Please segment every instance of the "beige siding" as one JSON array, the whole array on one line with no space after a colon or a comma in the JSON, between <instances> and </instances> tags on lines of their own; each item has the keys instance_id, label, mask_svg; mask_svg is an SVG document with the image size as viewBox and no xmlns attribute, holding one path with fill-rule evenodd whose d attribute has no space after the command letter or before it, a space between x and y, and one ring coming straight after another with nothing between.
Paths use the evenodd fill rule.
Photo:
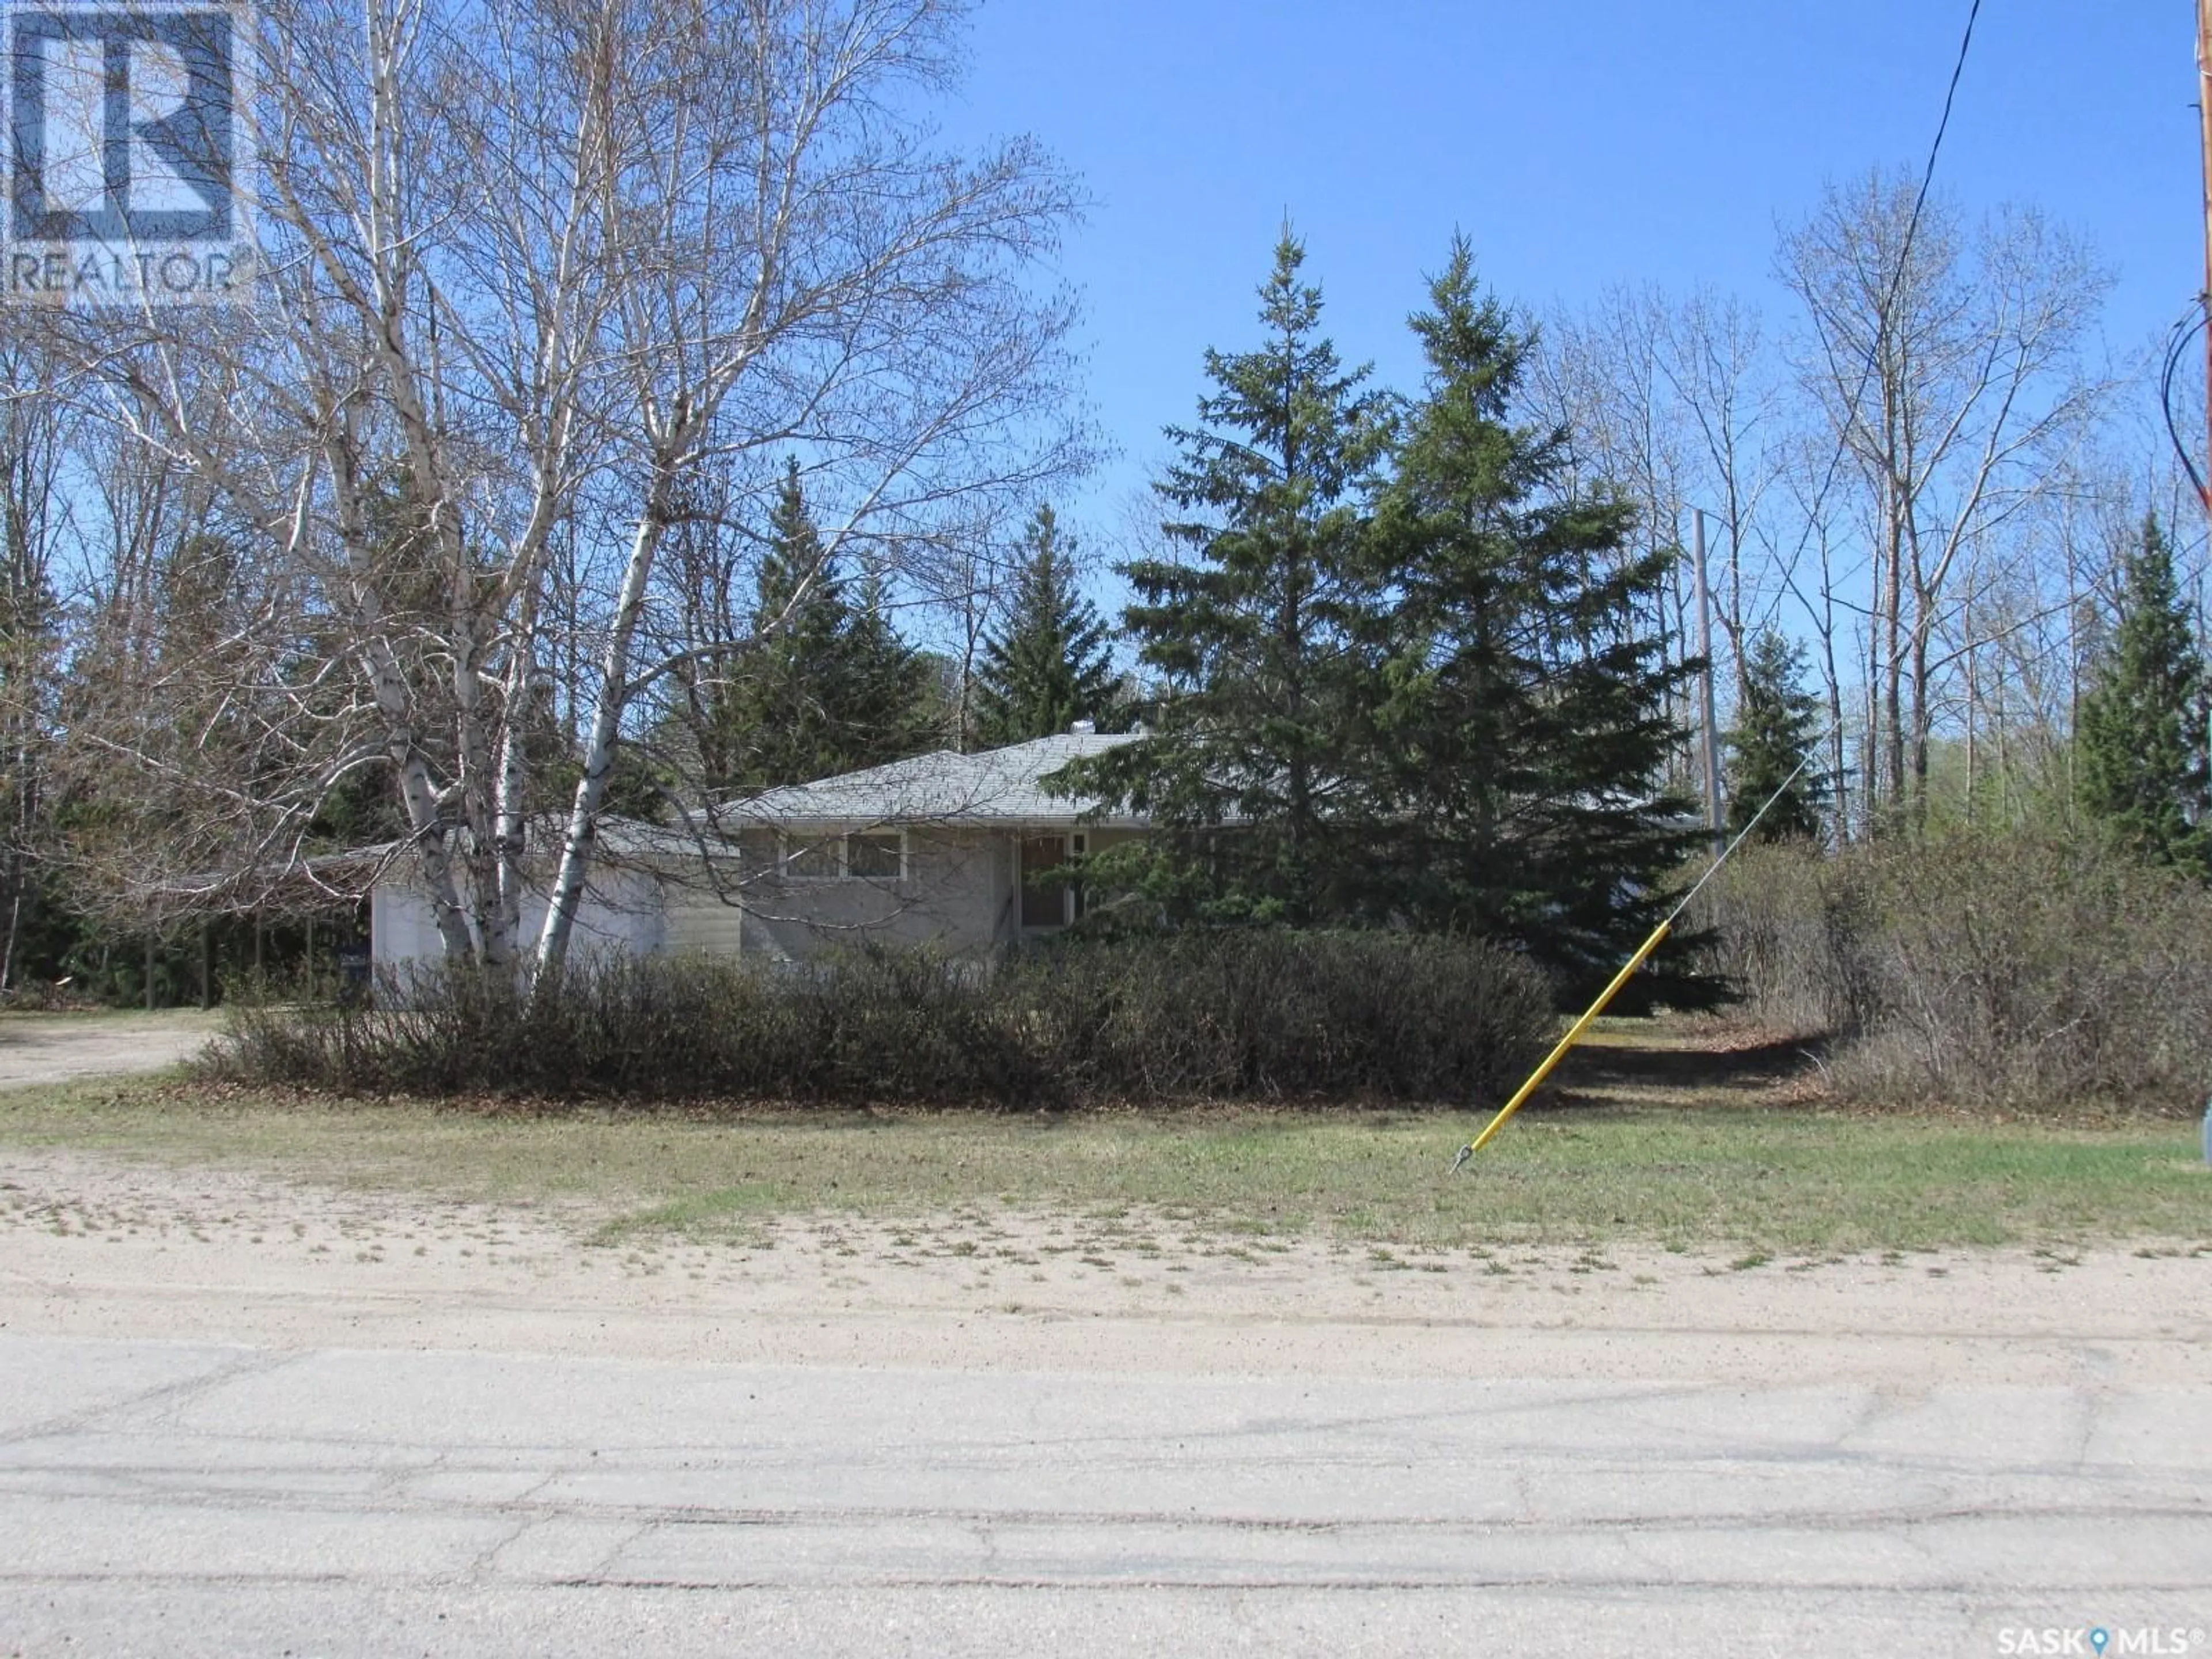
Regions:
<instances>
[{"instance_id":1,"label":"beige siding","mask_svg":"<svg viewBox=\"0 0 2212 1659\"><path fill-rule=\"evenodd\" d=\"M711 893L672 890L669 894L665 928L665 949L671 953L699 952L732 956L739 951L744 913L736 904L727 903Z\"/></svg>"},{"instance_id":2,"label":"beige siding","mask_svg":"<svg viewBox=\"0 0 2212 1659\"><path fill-rule=\"evenodd\" d=\"M665 948L663 886L648 873L635 869L599 869L592 874L575 914L570 945L573 957L580 961L596 956L650 954ZM386 874L374 890L371 910L372 957L378 968L403 968L442 958L443 944L434 919L429 896L413 872L399 869ZM526 950L535 946L549 902L544 886L533 886L524 893L517 938Z\"/></svg>"},{"instance_id":3,"label":"beige siding","mask_svg":"<svg viewBox=\"0 0 2212 1659\"><path fill-rule=\"evenodd\" d=\"M1001 836L981 832L912 830L908 833L905 878L899 881L840 880L761 882L748 890L743 949L776 957L803 959L839 945L874 939L902 944L933 944L955 957L986 954L999 935L999 908L1003 894L999 872Z\"/></svg>"},{"instance_id":4,"label":"beige siding","mask_svg":"<svg viewBox=\"0 0 2212 1659\"><path fill-rule=\"evenodd\" d=\"M741 838L739 860L718 860L708 872L696 860L672 868L664 885L665 899L663 950L672 954L691 952L726 955L739 954L744 910L737 902L742 877L772 868L774 838L750 833Z\"/></svg>"}]
</instances>

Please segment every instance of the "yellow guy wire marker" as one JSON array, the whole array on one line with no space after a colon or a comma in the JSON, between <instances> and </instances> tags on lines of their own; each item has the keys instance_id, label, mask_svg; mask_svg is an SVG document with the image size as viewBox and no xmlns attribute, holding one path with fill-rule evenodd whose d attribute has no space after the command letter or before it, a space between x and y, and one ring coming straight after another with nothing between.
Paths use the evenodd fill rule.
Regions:
<instances>
[{"instance_id":1,"label":"yellow guy wire marker","mask_svg":"<svg viewBox=\"0 0 2212 1659\"><path fill-rule=\"evenodd\" d=\"M1455 1175L1497 1134L1502 1127L1531 1097L1661 943L1698 894L1739 848L1765 815L1806 769L1829 733L1825 732L1808 747L1805 757L1732 840L1670 913L1650 934L1522 1085L1474 1139L1461 1146L1449 1171Z\"/></svg>"}]
</instances>

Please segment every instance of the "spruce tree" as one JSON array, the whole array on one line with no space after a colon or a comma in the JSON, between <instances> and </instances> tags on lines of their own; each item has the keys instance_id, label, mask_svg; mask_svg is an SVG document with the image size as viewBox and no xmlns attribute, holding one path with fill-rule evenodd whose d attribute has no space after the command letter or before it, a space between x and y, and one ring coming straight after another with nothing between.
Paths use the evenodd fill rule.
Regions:
<instances>
[{"instance_id":1,"label":"spruce tree","mask_svg":"<svg viewBox=\"0 0 2212 1659\"><path fill-rule=\"evenodd\" d=\"M841 574L826 551L805 501L798 461L789 459L770 515L757 582L751 625L760 641L748 652L732 658L721 694L710 705L702 744L709 792L734 787L764 787L812 781L842 769L843 703L847 701L842 660L848 609Z\"/></svg>"},{"instance_id":2,"label":"spruce tree","mask_svg":"<svg viewBox=\"0 0 2212 1659\"><path fill-rule=\"evenodd\" d=\"M951 710L937 660L917 650L899 634L891 617L889 586L878 573L872 572L864 579L860 598L849 619L842 656L848 693L843 769L855 769L911 757L943 745L951 736Z\"/></svg>"},{"instance_id":3,"label":"spruce tree","mask_svg":"<svg viewBox=\"0 0 2212 1659\"><path fill-rule=\"evenodd\" d=\"M976 736L987 746L1006 745L1066 732L1078 720L1091 720L1101 731L1116 730L1117 681L1107 642L1108 630L1095 605L1079 591L1073 552L1060 534L1049 505L1038 507L1024 534L1023 557L1005 625L987 638L976 677Z\"/></svg>"},{"instance_id":4,"label":"spruce tree","mask_svg":"<svg viewBox=\"0 0 2212 1659\"><path fill-rule=\"evenodd\" d=\"M1346 880L1358 877L1358 813L1343 797L1357 704L1365 694L1348 653L1376 596L1363 560L1364 505L1385 434L1385 402L1364 388L1367 370L1346 371L1320 329L1321 291L1298 279L1304 250L1286 228L1261 295L1264 343L1240 355L1208 351L1198 427L1169 429L1181 453L1155 490L1179 514L1162 529L1190 556L1184 561L1142 560L1121 568L1139 596L1123 618L1143 666L1166 685L1148 737L1066 769L1070 785L1151 817L1155 831L1099 878L1133 880L1182 912L1211 919L1314 922L1341 913Z\"/></svg>"},{"instance_id":5,"label":"spruce tree","mask_svg":"<svg viewBox=\"0 0 2212 1659\"><path fill-rule=\"evenodd\" d=\"M1824 825L1819 805L1825 777L1808 763L1820 733L1820 701L1806 687L1804 651L1770 626L1756 636L1745 657L1735 725L1726 735L1728 751L1725 771L1729 793L1728 824L1731 837L1741 833L1771 796L1774 803L1758 821L1756 838L1765 841L1818 840Z\"/></svg>"},{"instance_id":6,"label":"spruce tree","mask_svg":"<svg viewBox=\"0 0 2212 1659\"><path fill-rule=\"evenodd\" d=\"M1389 911L1429 929L1468 931L1514 943L1553 969L1577 998L1610 975L1665 914L1674 874L1699 839L1692 804L1665 791L1665 758L1680 740L1671 698L1696 665L1671 665L1645 623L1670 567L1668 555L1631 552L1632 507L1614 495L1573 485L1566 429L1514 424L1513 411L1530 343L1497 301L1481 292L1463 239L1430 288L1431 309L1410 321L1428 363L1424 398L1409 412L1370 542L1377 574L1400 597L1379 637L1389 692L1376 712L1377 825L1389 832L1380 859ZM1710 1000L1710 988L1670 973L1663 957L1638 986L1680 1001Z\"/></svg>"},{"instance_id":7,"label":"spruce tree","mask_svg":"<svg viewBox=\"0 0 2212 1659\"><path fill-rule=\"evenodd\" d=\"M758 574L753 625L761 642L736 658L722 690L708 708L700 741L709 793L811 781L917 753L931 745L927 664L897 635L888 617L880 582L870 577L857 604L835 556L825 547L805 500L798 463L793 458L779 488Z\"/></svg>"},{"instance_id":8,"label":"spruce tree","mask_svg":"<svg viewBox=\"0 0 2212 1659\"><path fill-rule=\"evenodd\" d=\"M2076 735L2078 788L2084 810L2123 845L2154 860L2203 870L2212 867L2212 780L2208 780L2204 706L2207 684L2204 664L2174 576L2170 551L2154 517L2146 521L2139 544L2126 561L2117 631L2082 705Z\"/></svg>"}]
</instances>

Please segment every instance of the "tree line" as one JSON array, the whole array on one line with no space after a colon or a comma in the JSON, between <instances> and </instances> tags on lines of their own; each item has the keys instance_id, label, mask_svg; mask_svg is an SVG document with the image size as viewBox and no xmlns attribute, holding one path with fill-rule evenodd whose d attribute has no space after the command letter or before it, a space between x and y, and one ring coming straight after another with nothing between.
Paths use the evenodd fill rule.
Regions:
<instances>
[{"instance_id":1,"label":"tree line","mask_svg":"<svg viewBox=\"0 0 2212 1659\"><path fill-rule=\"evenodd\" d=\"M1552 394L1542 332L1480 287L1469 244L1456 240L1411 325L1425 371L1412 396L1373 387L1367 370L1345 370L1321 328L1321 290L1301 279L1304 248L1286 232L1261 299L1264 344L1242 354L1209 353L1199 426L1173 430L1179 454L1158 483L1167 555L1120 567L1136 595L1124 621L1152 692L1147 738L1071 769L1079 786L1151 816L1156 833L1102 860L1101 879L1194 920L1411 927L1506 941L1573 994L1595 988L1668 910L1709 835L1836 846L1855 838L2012 828L2031 810L2058 831L2088 830L2117 853L2212 876L2212 695L2193 615L2157 514L2107 526L2108 591L2072 599L2081 650L2068 730L1996 728L2063 758L2063 778L2003 758L1975 778L1978 707L1965 710L1966 799L1936 810L1935 761L1955 743L1935 697L1934 642L1953 638L1936 599L1944 561L2002 569L2000 488L2027 524L2050 479L2013 471L2008 414L1957 411L1943 443L1985 417L1969 504L1917 472L1913 501L1891 495L1897 477L1875 474L1876 586L1917 595L1909 627L1869 605L1862 636L1884 653L1862 686L1867 724L1856 729L1810 672L1804 618L1744 610L1748 561L1730 560L1721 587L1734 601L1731 659L1709 664L1684 648L1694 634L1674 607L1687 561L1648 500L1586 465L1589 438ZM1689 730L1692 687L1704 673L1728 682L1728 729L1715 735L1723 819L1705 823ZM1684 969L1693 939L1638 981L1641 998L1696 1005L1717 992ZM2089 400L2081 388L2061 389L2030 422L2045 432ZM1974 788L1991 779L2014 793L2010 812L1979 811ZM1925 501L1947 504L1948 549L1932 556ZM2065 272L2042 265L2019 276L2048 302ZM1928 465L1909 422L1891 434L1909 467ZM1848 460L1860 416L1839 427L1833 462ZM2007 384L2014 407L2043 388Z\"/></svg>"},{"instance_id":2,"label":"tree line","mask_svg":"<svg viewBox=\"0 0 2212 1659\"><path fill-rule=\"evenodd\" d=\"M1774 267L1786 312L1708 287L1681 294L1626 286L1546 316L1534 377L1540 404L1570 425L1585 476L1608 480L1635 501L1644 545L1687 547L1693 510L1708 515L1717 682L1724 723L1761 707L1790 651L1818 703L1826 832L1841 841L1951 825L2085 824L2080 716L2135 596L2129 569L2154 519L2173 564L2178 612L2201 641L2208 622L2203 501L2172 433L2202 428L2176 372L2203 302L2176 289L2179 324L2167 338L2109 346L2102 333L2113 274L2087 242L2027 205L1973 212L1938 189L1922 199L1917 178L1876 170L1826 189L1815 206L1778 236ZM1680 657L1695 639L1692 572L1679 562L1653 619ZM1698 748L1686 743L1674 764L1686 784L1702 781Z\"/></svg>"},{"instance_id":3,"label":"tree line","mask_svg":"<svg viewBox=\"0 0 2212 1659\"><path fill-rule=\"evenodd\" d=\"M1115 628L1090 598L1095 550L1048 507L1096 458L1098 437L1068 414L1073 308L1040 275L1078 204L1075 182L1028 140L949 153L927 117L960 65L957 9L937 1L629 7L277 0L263 9L264 285L252 309L97 313L16 309L0 319L2 981L61 975L176 921L343 908L366 877L349 850L389 846L417 872L450 957L526 973L559 968L610 818L647 817L930 750L1012 743L1084 720L1146 733L1074 776L1161 825L1116 878L1167 912L1208 921L1407 925L1511 939L1573 979L1646 927L1702 832L1688 514L1711 519L1714 652L1732 823L1782 788L1764 830L1832 842L2043 817L2093 820L2159 858L2202 860L2205 817L2203 538L2160 420L2137 421L2146 374L2094 349L2106 273L2081 242L2026 210L1979 218L1881 173L1831 191L1777 250L1791 325L1724 295L1616 291L1584 311L1532 319L1482 290L1468 244L1452 246L1415 319L1422 384L1394 391L1339 362L1287 232L1264 290L1259 343L1207 356L1198 422L1175 433L1158 547L1121 551L1130 603ZM525 927L525 895L550 884L544 921Z\"/></svg>"}]
</instances>

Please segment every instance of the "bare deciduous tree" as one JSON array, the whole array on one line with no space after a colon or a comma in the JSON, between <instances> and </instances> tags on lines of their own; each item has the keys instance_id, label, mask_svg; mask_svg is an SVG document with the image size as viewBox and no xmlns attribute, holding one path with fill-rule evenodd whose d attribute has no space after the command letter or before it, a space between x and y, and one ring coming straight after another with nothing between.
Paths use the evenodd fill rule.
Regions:
<instances>
[{"instance_id":1,"label":"bare deciduous tree","mask_svg":"<svg viewBox=\"0 0 2212 1659\"><path fill-rule=\"evenodd\" d=\"M99 373L98 411L151 469L182 468L212 491L251 582L231 653L203 653L198 665L256 708L257 763L239 809L260 822L247 842L295 862L328 793L366 767L386 775L449 958L551 972L563 962L619 754L672 677L744 651L744 630L687 630L663 551L702 509L702 477L763 480L784 453L804 457L829 556L865 547L872 567L913 575L980 492L1027 493L1079 457L1058 406L1066 308L1031 276L1073 207L1069 183L1026 142L966 160L937 151L921 113L956 68L957 8L937 0L489 0L450 8L410 0L275 0L264 9L264 283L250 313L78 319L78 362ZM539 734L555 709L575 721L573 788L555 811ZM532 884L547 889L534 938L523 927Z\"/></svg>"},{"instance_id":2,"label":"bare deciduous tree","mask_svg":"<svg viewBox=\"0 0 2212 1659\"><path fill-rule=\"evenodd\" d=\"M70 527L64 474L74 435L65 400L52 384L56 366L40 342L35 326L0 332L0 993L14 984L19 939L40 866L53 854L47 790L59 688L57 670L63 643L58 568Z\"/></svg>"},{"instance_id":3,"label":"bare deciduous tree","mask_svg":"<svg viewBox=\"0 0 2212 1659\"><path fill-rule=\"evenodd\" d=\"M1960 580L1979 544L2005 529L2037 499L2095 416L2108 386L2083 362L2086 332L2110 280L2078 242L2032 212L2004 210L1974 226L1938 197L1918 208L1912 183L1877 174L1829 192L1820 208L1783 243L1781 274L1804 305L1809 328L1798 368L1843 452L1839 481L1854 488L1867 530L1869 799L1917 816L1925 807L1931 734L1939 712L1939 639L1951 621Z\"/></svg>"}]
</instances>

